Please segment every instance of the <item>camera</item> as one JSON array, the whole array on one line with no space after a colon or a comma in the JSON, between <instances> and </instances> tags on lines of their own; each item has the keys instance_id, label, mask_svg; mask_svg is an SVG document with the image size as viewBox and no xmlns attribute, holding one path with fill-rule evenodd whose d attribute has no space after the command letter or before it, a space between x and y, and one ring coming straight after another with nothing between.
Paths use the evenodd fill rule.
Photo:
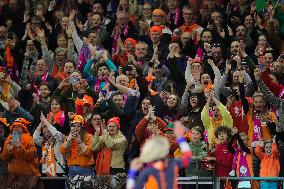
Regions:
<instances>
[{"instance_id":1,"label":"camera","mask_svg":"<svg viewBox=\"0 0 284 189\"><path fill-rule=\"evenodd\" d=\"M69 83L74 84L75 84L79 83L79 79L78 78L70 77L69 79Z\"/></svg>"}]
</instances>

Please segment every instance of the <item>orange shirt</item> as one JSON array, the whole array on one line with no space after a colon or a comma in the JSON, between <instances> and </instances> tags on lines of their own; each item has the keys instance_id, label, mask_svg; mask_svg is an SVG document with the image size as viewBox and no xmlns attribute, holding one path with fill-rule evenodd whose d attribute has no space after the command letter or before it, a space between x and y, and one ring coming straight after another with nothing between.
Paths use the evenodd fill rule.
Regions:
<instances>
[{"instance_id":1,"label":"orange shirt","mask_svg":"<svg viewBox=\"0 0 284 189\"><path fill-rule=\"evenodd\" d=\"M262 152L260 147L261 146L257 145L255 151L256 155L260 158L261 162L260 167L260 177L277 177L279 176L280 168L280 164L279 159L280 155L277 149L277 145L274 143L272 145L272 154L270 155L268 155Z\"/></svg>"},{"instance_id":2,"label":"orange shirt","mask_svg":"<svg viewBox=\"0 0 284 189\"><path fill-rule=\"evenodd\" d=\"M39 170L37 162L37 150L34 143L32 138L29 133L23 133L22 136L21 141L22 145L18 148L14 147L12 154L8 152L8 142L9 144L11 137L11 133L8 137L4 145L3 151L0 155L0 160L8 162L8 170L9 174L13 174L25 176L40 176Z\"/></svg>"},{"instance_id":3,"label":"orange shirt","mask_svg":"<svg viewBox=\"0 0 284 189\"><path fill-rule=\"evenodd\" d=\"M80 147L81 149L80 143L78 146L78 153L75 158L71 156L71 144L67 144L69 143L66 141L64 143L60 148L60 152L64 155L66 156L67 164L69 166L79 166L86 167L94 165L93 153L91 149L91 136L90 134L86 134L85 137L85 141L86 149L81 150ZM80 152L81 151L83 152Z\"/></svg>"}]
</instances>

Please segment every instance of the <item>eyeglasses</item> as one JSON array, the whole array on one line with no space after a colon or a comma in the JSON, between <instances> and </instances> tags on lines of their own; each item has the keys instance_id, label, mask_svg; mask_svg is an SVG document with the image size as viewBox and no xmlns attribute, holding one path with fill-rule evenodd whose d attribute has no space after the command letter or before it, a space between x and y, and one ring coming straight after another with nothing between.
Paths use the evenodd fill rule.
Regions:
<instances>
[{"instance_id":1,"label":"eyeglasses","mask_svg":"<svg viewBox=\"0 0 284 189\"><path fill-rule=\"evenodd\" d=\"M138 51L146 50L146 48L136 48L137 52Z\"/></svg>"},{"instance_id":2,"label":"eyeglasses","mask_svg":"<svg viewBox=\"0 0 284 189\"><path fill-rule=\"evenodd\" d=\"M221 47L221 44L219 43L214 43L213 42L212 47Z\"/></svg>"},{"instance_id":3,"label":"eyeglasses","mask_svg":"<svg viewBox=\"0 0 284 189\"><path fill-rule=\"evenodd\" d=\"M163 18L163 16L159 15L152 15L153 18Z\"/></svg>"}]
</instances>

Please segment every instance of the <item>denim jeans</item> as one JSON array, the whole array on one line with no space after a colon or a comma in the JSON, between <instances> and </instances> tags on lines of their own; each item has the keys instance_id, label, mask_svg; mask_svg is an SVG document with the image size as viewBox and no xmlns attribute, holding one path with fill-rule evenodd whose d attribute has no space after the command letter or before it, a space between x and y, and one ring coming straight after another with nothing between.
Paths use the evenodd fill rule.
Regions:
<instances>
[{"instance_id":1,"label":"denim jeans","mask_svg":"<svg viewBox=\"0 0 284 189\"><path fill-rule=\"evenodd\" d=\"M260 185L260 189L277 189L278 185L277 182L261 182Z\"/></svg>"},{"instance_id":2,"label":"denim jeans","mask_svg":"<svg viewBox=\"0 0 284 189\"><path fill-rule=\"evenodd\" d=\"M92 167L87 167L73 166L69 166L69 171L68 176L73 176L77 175L84 176L89 176L94 175L94 168Z\"/></svg>"}]
</instances>

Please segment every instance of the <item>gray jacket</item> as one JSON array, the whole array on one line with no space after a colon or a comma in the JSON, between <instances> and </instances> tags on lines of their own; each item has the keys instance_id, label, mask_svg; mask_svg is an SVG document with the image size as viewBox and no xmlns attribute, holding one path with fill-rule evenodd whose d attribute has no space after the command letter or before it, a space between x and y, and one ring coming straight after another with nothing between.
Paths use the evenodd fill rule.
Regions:
<instances>
[{"instance_id":1,"label":"gray jacket","mask_svg":"<svg viewBox=\"0 0 284 189\"><path fill-rule=\"evenodd\" d=\"M65 136L54 127L50 124L47 127L50 132L55 139L56 141L54 147L54 151L55 157L57 160L56 169L56 173L64 173L64 171L61 167L65 168L66 165L64 157L60 152L60 147L64 142L64 140ZM41 136L41 133L36 130L34 131L33 138L34 142L39 146L42 147L43 143L43 136ZM47 166L46 164L42 164L42 173L46 173ZM60 167L59 162L62 165Z\"/></svg>"},{"instance_id":2,"label":"gray jacket","mask_svg":"<svg viewBox=\"0 0 284 189\"><path fill-rule=\"evenodd\" d=\"M259 87L261 91L264 95L267 101L269 101L271 105L276 106L274 107L279 108L279 118L280 126L284 131L284 100L279 98L274 95L264 83L263 81L259 80L258 82L257 80L258 87Z\"/></svg>"}]
</instances>

